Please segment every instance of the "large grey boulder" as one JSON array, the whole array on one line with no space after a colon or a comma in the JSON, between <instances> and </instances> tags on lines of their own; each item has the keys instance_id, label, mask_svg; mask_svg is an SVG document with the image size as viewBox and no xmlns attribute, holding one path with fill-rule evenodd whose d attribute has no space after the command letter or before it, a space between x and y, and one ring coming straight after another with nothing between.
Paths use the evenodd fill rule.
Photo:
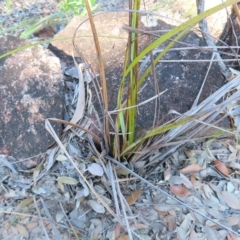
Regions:
<instances>
[{"instance_id":1,"label":"large grey boulder","mask_svg":"<svg viewBox=\"0 0 240 240\"><path fill-rule=\"evenodd\" d=\"M0 59L0 140L0 149L8 149L13 157L22 160L44 153L53 142L52 138L45 128L44 124L44 120L49 117L62 118L63 114L64 86L60 62L58 58L54 56L51 52L40 45L38 45L13 54L5 58ZM18 47L30 43L13 36L7 36L0 39L0 55ZM23 165L27 168L33 167L37 162L37 158L31 158L31 160L23 161ZM61 124L55 125L56 134L61 134Z\"/></svg>"}]
</instances>

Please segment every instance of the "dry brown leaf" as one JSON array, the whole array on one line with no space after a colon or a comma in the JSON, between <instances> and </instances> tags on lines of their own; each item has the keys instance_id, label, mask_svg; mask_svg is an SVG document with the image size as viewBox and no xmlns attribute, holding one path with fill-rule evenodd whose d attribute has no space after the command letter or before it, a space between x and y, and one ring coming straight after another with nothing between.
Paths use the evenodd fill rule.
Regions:
<instances>
[{"instance_id":1,"label":"dry brown leaf","mask_svg":"<svg viewBox=\"0 0 240 240\"><path fill-rule=\"evenodd\" d=\"M119 236L121 232L121 224L119 223L118 222L115 228L115 236L116 238L119 237Z\"/></svg>"},{"instance_id":2,"label":"dry brown leaf","mask_svg":"<svg viewBox=\"0 0 240 240\"><path fill-rule=\"evenodd\" d=\"M127 235L123 235L119 237L118 240L130 240L129 236Z\"/></svg>"},{"instance_id":3,"label":"dry brown leaf","mask_svg":"<svg viewBox=\"0 0 240 240\"><path fill-rule=\"evenodd\" d=\"M190 165L189 165L181 170L180 171L180 172L185 173L192 173L197 172L203 168L198 164L192 164Z\"/></svg>"},{"instance_id":4,"label":"dry brown leaf","mask_svg":"<svg viewBox=\"0 0 240 240\"><path fill-rule=\"evenodd\" d=\"M236 215L235 216L231 216L227 218L227 221L230 225L231 226L237 225L238 224L240 220L240 216Z\"/></svg>"},{"instance_id":5,"label":"dry brown leaf","mask_svg":"<svg viewBox=\"0 0 240 240\"><path fill-rule=\"evenodd\" d=\"M240 209L240 205L239 200L234 194L227 191L223 191L221 192L224 200L226 204L230 207L234 209Z\"/></svg>"},{"instance_id":6,"label":"dry brown leaf","mask_svg":"<svg viewBox=\"0 0 240 240\"><path fill-rule=\"evenodd\" d=\"M229 176L229 171L225 164L219 160L217 158L214 162L214 164L217 170L221 173L226 176Z\"/></svg>"},{"instance_id":7,"label":"dry brown leaf","mask_svg":"<svg viewBox=\"0 0 240 240\"><path fill-rule=\"evenodd\" d=\"M185 155L189 158L194 157L196 155L195 152L194 152L191 150L184 150Z\"/></svg>"},{"instance_id":8,"label":"dry brown leaf","mask_svg":"<svg viewBox=\"0 0 240 240\"><path fill-rule=\"evenodd\" d=\"M169 231L173 231L174 229L174 223L173 219L170 219L167 223L168 232Z\"/></svg>"},{"instance_id":9,"label":"dry brown leaf","mask_svg":"<svg viewBox=\"0 0 240 240\"><path fill-rule=\"evenodd\" d=\"M197 239L197 235L195 231L193 230L195 229L191 229L190 236L189 235L189 240L193 240Z\"/></svg>"},{"instance_id":10,"label":"dry brown leaf","mask_svg":"<svg viewBox=\"0 0 240 240\"><path fill-rule=\"evenodd\" d=\"M4 229L7 230L9 229L11 225L10 225L8 221L5 221L4 224Z\"/></svg>"},{"instance_id":11,"label":"dry brown leaf","mask_svg":"<svg viewBox=\"0 0 240 240\"><path fill-rule=\"evenodd\" d=\"M155 211L160 215L165 216L169 214L167 211L159 211L154 208Z\"/></svg>"},{"instance_id":12,"label":"dry brown leaf","mask_svg":"<svg viewBox=\"0 0 240 240\"><path fill-rule=\"evenodd\" d=\"M238 237L230 233L228 233L227 238L227 240L238 240Z\"/></svg>"},{"instance_id":13,"label":"dry brown leaf","mask_svg":"<svg viewBox=\"0 0 240 240\"><path fill-rule=\"evenodd\" d=\"M193 175L192 177L191 175L190 180L192 182L193 186L194 189L196 184L196 179Z\"/></svg>"},{"instance_id":14,"label":"dry brown leaf","mask_svg":"<svg viewBox=\"0 0 240 240\"><path fill-rule=\"evenodd\" d=\"M39 222L35 221L36 222L31 222L25 225L26 227L29 231L34 229L35 227L39 225Z\"/></svg>"},{"instance_id":15,"label":"dry brown leaf","mask_svg":"<svg viewBox=\"0 0 240 240\"><path fill-rule=\"evenodd\" d=\"M127 196L126 199L127 203L130 205L134 204L139 198L141 196L142 190L135 190L135 191L130 194L132 195Z\"/></svg>"},{"instance_id":16,"label":"dry brown leaf","mask_svg":"<svg viewBox=\"0 0 240 240\"><path fill-rule=\"evenodd\" d=\"M44 223L46 228L50 230L51 228L52 230L52 226L48 220L43 220L43 224Z\"/></svg>"},{"instance_id":17,"label":"dry brown leaf","mask_svg":"<svg viewBox=\"0 0 240 240\"><path fill-rule=\"evenodd\" d=\"M148 229L149 227L150 226L140 223L137 222L130 225L131 228L140 229Z\"/></svg>"},{"instance_id":18,"label":"dry brown leaf","mask_svg":"<svg viewBox=\"0 0 240 240\"><path fill-rule=\"evenodd\" d=\"M185 196L190 195L190 193L188 189L186 187L178 185L175 185L170 187L170 191L177 196Z\"/></svg>"},{"instance_id":19,"label":"dry brown leaf","mask_svg":"<svg viewBox=\"0 0 240 240\"><path fill-rule=\"evenodd\" d=\"M13 233L17 235L19 233L17 228L14 226L10 225L10 228Z\"/></svg>"},{"instance_id":20,"label":"dry brown leaf","mask_svg":"<svg viewBox=\"0 0 240 240\"><path fill-rule=\"evenodd\" d=\"M29 238L29 235L27 230L26 227L21 224L16 224L16 227L20 235L21 235L27 239Z\"/></svg>"}]
</instances>

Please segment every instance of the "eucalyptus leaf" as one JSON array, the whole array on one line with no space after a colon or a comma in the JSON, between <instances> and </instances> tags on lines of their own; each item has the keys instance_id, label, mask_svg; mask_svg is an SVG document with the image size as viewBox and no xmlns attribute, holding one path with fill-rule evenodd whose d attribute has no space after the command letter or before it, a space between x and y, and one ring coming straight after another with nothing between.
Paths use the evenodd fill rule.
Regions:
<instances>
[{"instance_id":1,"label":"eucalyptus leaf","mask_svg":"<svg viewBox=\"0 0 240 240\"><path fill-rule=\"evenodd\" d=\"M105 213L105 209L104 206L96 201L92 200L89 200L88 202L89 204L95 212L100 213Z\"/></svg>"},{"instance_id":2,"label":"eucalyptus leaf","mask_svg":"<svg viewBox=\"0 0 240 240\"><path fill-rule=\"evenodd\" d=\"M69 177L62 176L64 177L59 177L55 180L57 181L65 184L71 185L75 185L79 183L76 179Z\"/></svg>"}]
</instances>

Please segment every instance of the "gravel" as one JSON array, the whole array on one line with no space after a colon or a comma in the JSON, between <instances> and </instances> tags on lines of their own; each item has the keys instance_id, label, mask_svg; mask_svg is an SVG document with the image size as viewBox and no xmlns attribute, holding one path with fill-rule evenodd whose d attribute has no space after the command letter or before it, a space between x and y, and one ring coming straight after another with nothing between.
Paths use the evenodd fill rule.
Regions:
<instances>
[{"instance_id":1,"label":"gravel","mask_svg":"<svg viewBox=\"0 0 240 240\"><path fill-rule=\"evenodd\" d=\"M4 35L9 34L17 36L21 34L24 30L31 26L33 22L36 22L42 18L57 12L61 10L59 6L59 0L25 0L27 1L22 0L14 1L10 0L0 1L0 35ZM96 11L110 11L114 9L118 9L126 7L126 0L98 0L99 5ZM55 34L63 27L55 27Z\"/></svg>"}]
</instances>

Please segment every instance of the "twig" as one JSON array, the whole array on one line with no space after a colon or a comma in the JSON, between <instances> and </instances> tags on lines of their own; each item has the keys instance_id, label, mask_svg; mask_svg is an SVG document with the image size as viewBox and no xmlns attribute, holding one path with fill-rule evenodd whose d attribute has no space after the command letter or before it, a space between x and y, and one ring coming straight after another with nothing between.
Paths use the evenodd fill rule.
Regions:
<instances>
[{"instance_id":1,"label":"twig","mask_svg":"<svg viewBox=\"0 0 240 240\"><path fill-rule=\"evenodd\" d=\"M136 105L128 107L115 110L111 111L108 111L108 114L111 114L122 111L132 108L138 107L147 103L157 98L161 95L165 93L167 90L167 89L162 92L142 102Z\"/></svg>"},{"instance_id":2,"label":"twig","mask_svg":"<svg viewBox=\"0 0 240 240\"><path fill-rule=\"evenodd\" d=\"M212 56L211 61L209 65L208 69L203 82L196 98L194 101L193 105L192 105L191 109L194 109L197 105L202 92L204 86L208 76L210 70L212 65L212 61L214 58L216 54L217 53L213 53Z\"/></svg>"},{"instance_id":3,"label":"twig","mask_svg":"<svg viewBox=\"0 0 240 240\"><path fill-rule=\"evenodd\" d=\"M118 183L117 182L113 182L113 188L117 188L116 189L118 193L119 198L122 209L123 214L127 230L129 238L132 239L133 239L128 219L126 212L125 206L123 202L123 199L121 191ZM110 170L111 168L116 178L116 174L115 169L113 169L110 162L109 161L108 167L109 165Z\"/></svg>"},{"instance_id":4,"label":"twig","mask_svg":"<svg viewBox=\"0 0 240 240\"><path fill-rule=\"evenodd\" d=\"M37 204L35 196L33 196L33 198L35 206L36 209L40 220L42 226L47 239L50 240L48 234L44 225L44 222L43 221L38 207Z\"/></svg>"},{"instance_id":5,"label":"twig","mask_svg":"<svg viewBox=\"0 0 240 240\"><path fill-rule=\"evenodd\" d=\"M50 222L50 223L55 234L57 238L57 239L62 240L62 238L58 230L55 225L52 217L43 199L41 198L40 198L42 205L47 216L51 221Z\"/></svg>"},{"instance_id":6,"label":"twig","mask_svg":"<svg viewBox=\"0 0 240 240\"><path fill-rule=\"evenodd\" d=\"M71 227L74 234L77 240L79 240L79 239L77 235L76 231L74 227L71 223L63 207L61 202L59 203L63 213L68 223Z\"/></svg>"},{"instance_id":7,"label":"twig","mask_svg":"<svg viewBox=\"0 0 240 240\"><path fill-rule=\"evenodd\" d=\"M88 13L89 21L92 31L94 42L96 52L100 74L101 84L103 96L104 107L104 111L108 111L108 101L107 88L105 72L104 68L104 64L101 51L99 40L94 21L93 22L93 17L88 0L84 0L86 7L86 9ZM105 115L104 122L104 134L105 145L107 152L109 149L110 138L109 131L109 116L107 115Z\"/></svg>"},{"instance_id":8,"label":"twig","mask_svg":"<svg viewBox=\"0 0 240 240\"><path fill-rule=\"evenodd\" d=\"M222 54L231 56L240 57L235 53L231 53L220 51L217 50L220 48L229 48L227 49L239 48L239 46L229 46L219 39L215 37L211 36L211 38L216 40L226 45L227 46L218 46L216 49L216 46L195 46L191 44L174 39L170 38L168 39L172 41L188 47L184 48L172 48L168 50L170 51L187 49L197 49L201 50L203 49L207 51L216 52L220 54ZM156 37L160 37L160 35L153 33L150 32L139 28L140 29L131 28L131 31L134 32L139 32L143 34L149 34ZM153 49L153 54L157 53L158 52L164 51L164 49L160 49L160 50L155 49L154 51ZM127 25L123 25L123 29L127 29L130 27ZM202 30L198 29L198 32L203 32ZM150 58L149 56L146 58ZM158 32L157 30L156 32Z\"/></svg>"}]
</instances>

